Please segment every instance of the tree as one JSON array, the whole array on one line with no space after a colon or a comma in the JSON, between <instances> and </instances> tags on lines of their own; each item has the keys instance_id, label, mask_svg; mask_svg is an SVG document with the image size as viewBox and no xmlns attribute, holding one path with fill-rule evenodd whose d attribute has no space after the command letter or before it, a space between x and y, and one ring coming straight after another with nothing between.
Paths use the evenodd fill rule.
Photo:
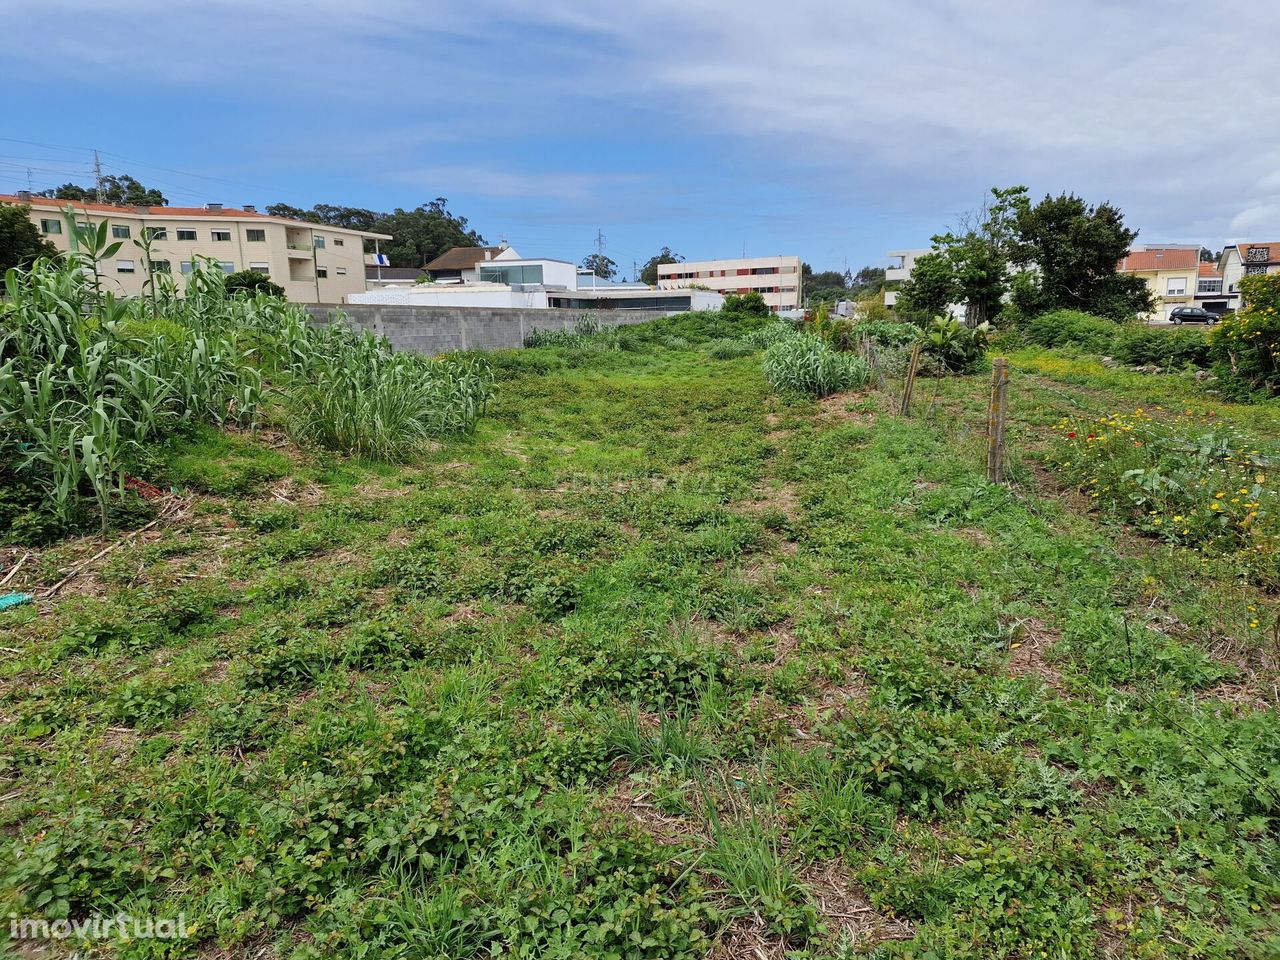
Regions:
<instances>
[{"instance_id":1,"label":"tree","mask_svg":"<svg viewBox=\"0 0 1280 960\"><path fill-rule=\"evenodd\" d=\"M935 250L945 256L952 270L956 301L965 304L967 326L976 327L996 316L1001 310L1010 282L1010 259L1017 242L1017 217L1028 205L1026 186L1015 186L1007 188L992 188L988 199L977 209L961 216L957 230L934 236L932 242Z\"/></svg>"},{"instance_id":2,"label":"tree","mask_svg":"<svg viewBox=\"0 0 1280 960\"><path fill-rule=\"evenodd\" d=\"M907 280L900 286L895 307L896 313L920 325L928 324L934 317L947 314L950 304L956 301L959 289L950 258L944 252L934 251L917 258Z\"/></svg>"},{"instance_id":3,"label":"tree","mask_svg":"<svg viewBox=\"0 0 1280 960\"><path fill-rule=\"evenodd\" d=\"M412 210L397 208L390 213L337 205L317 204L308 209L281 203L268 205L265 209L266 214L311 223L392 235L394 239L381 244L380 251L388 256L391 267L421 267L452 247L471 247L484 245L484 238L468 226L467 218L455 215L447 209L447 198L439 197Z\"/></svg>"},{"instance_id":4,"label":"tree","mask_svg":"<svg viewBox=\"0 0 1280 960\"><path fill-rule=\"evenodd\" d=\"M582 268L590 271L599 278L609 280L617 275L617 265L612 259L601 253L595 253L585 257L581 264Z\"/></svg>"},{"instance_id":5,"label":"tree","mask_svg":"<svg viewBox=\"0 0 1280 960\"><path fill-rule=\"evenodd\" d=\"M752 291L744 294L726 294L722 308L722 312L739 315L767 317L773 313L759 291Z\"/></svg>"},{"instance_id":6,"label":"tree","mask_svg":"<svg viewBox=\"0 0 1280 960\"><path fill-rule=\"evenodd\" d=\"M14 267L26 267L39 257L55 257L59 251L42 236L30 217L29 205L0 204L0 275Z\"/></svg>"},{"instance_id":7,"label":"tree","mask_svg":"<svg viewBox=\"0 0 1280 960\"><path fill-rule=\"evenodd\" d=\"M168 200L158 189L148 188L129 175L109 175L102 178L102 202L120 206L168 206ZM84 187L69 182L57 188L40 192L38 196L49 198L82 202L98 202L98 187Z\"/></svg>"},{"instance_id":8,"label":"tree","mask_svg":"<svg viewBox=\"0 0 1280 960\"><path fill-rule=\"evenodd\" d=\"M1138 234L1124 225L1122 212L1108 203L1090 207L1083 199L1065 193L1057 197L1047 196L1034 206L1027 203L1017 210L1015 220L1017 239L1011 246L1011 260L1029 270L1034 286L1034 306L1039 312L1061 308L1075 309L1123 321L1151 309L1151 296L1142 277L1117 274L1117 265Z\"/></svg>"},{"instance_id":9,"label":"tree","mask_svg":"<svg viewBox=\"0 0 1280 960\"><path fill-rule=\"evenodd\" d=\"M870 294L881 293L886 285L885 276L886 272L884 267L863 266L853 277L848 285L852 294L858 298L863 298Z\"/></svg>"},{"instance_id":10,"label":"tree","mask_svg":"<svg viewBox=\"0 0 1280 960\"><path fill-rule=\"evenodd\" d=\"M1201 248L1199 255L1199 260L1202 262L1216 263L1220 258L1221 253L1220 251L1216 253L1208 248Z\"/></svg>"},{"instance_id":11,"label":"tree","mask_svg":"<svg viewBox=\"0 0 1280 960\"><path fill-rule=\"evenodd\" d=\"M672 252L669 247L665 246L658 253L646 261L639 274L638 280L651 286L656 286L658 279L658 266L683 262L685 258Z\"/></svg>"},{"instance_id":12,"label":"tree","mask_svg":"<svg viewBox=\"0 0 1280 960\"><path fill-rule=\"evenodd\" d=\"M251 296L260 292L273 296L283 298L285 294L284 288L270 279L268 275L256 270L244 270L228 275L225 280L225 288L228 294Z\"/></svg>"}]
</instances>

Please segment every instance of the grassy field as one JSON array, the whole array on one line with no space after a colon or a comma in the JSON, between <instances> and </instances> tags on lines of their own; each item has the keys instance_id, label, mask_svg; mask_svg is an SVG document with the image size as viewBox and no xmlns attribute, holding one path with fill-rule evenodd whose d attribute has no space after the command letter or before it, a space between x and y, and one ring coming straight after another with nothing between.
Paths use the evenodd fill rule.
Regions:
<instances>
[{"instance_id":1,"label":"grassy field","mask_svg":"<svg viewBox=\"0 0 1280 960\"><path fill-rule=\"evenodd\" d=\"M922 378L915 417L893 416L895 384L815 401L772 395L754 355L710 360L702 322L659 323L642 351L613 351L572 344L497 355L498 395L475 434L402 467L304 453L277 436L205 430L166 447L156 469L177 494L160 523L87 565L49 600L1 613L6 909L21 916L185 916L189 939L114 941L103 948L123 956L464 957L1274 957L1280 954L1280 735L1275 587L1240 574L1239 565L1137 532L1046 467L1055 423L1068 414L1148 409L1236 424L1265 446L1280 436L1275 410L1215 404L1190 377L1137 375L1046 352L1013 352L1010 486L984 483L985 377L948 377L929 416L932 383ZM93 537L34 552L7 588L43 591L111 541Z\"/></svg>"}]
</instances>

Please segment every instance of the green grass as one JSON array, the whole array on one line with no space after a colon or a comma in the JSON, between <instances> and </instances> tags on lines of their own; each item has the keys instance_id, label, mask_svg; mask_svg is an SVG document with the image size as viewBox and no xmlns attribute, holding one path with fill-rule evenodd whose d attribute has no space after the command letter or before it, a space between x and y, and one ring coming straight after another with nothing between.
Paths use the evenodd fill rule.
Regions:
<instances>
[{"instance_id":1,"label":"green grass","mask_svg":"<svg viewBox=\"0 0 1280 960\"><path fill-rule=\"evenodd\" d=\"M1207 409L1267 443L1280 431L1256 410L1218 403L1190 378L1142 376L1040 351L1013 355L1010 488L983 482L986 377L946 377L933 415L896 418L896 386L821 402L771 392L756 353L712 349L735 331L716 316L674 318L617 335L618 349L559 345L495 355L496 395L475 431L397 467L308 454L247 436L202 432L163 450L156 474L197 494L194 509L96 562L49 604L6 611L0 679L6 843L1 906L21 916L185 915L196 934L182 944L112 943L110 956L265 955L291 957L698 957L748 936L798 957L1273 957L1280 949L1277 817L1280 807L1274 599L1229 564L1153 538L1059 485L1043 465L1056 421L1071 404ZM105 544L86 539L34 553L9 587L38 590ZM843 901L822 884L840 877Z\"/></svg>"}]
</instances>

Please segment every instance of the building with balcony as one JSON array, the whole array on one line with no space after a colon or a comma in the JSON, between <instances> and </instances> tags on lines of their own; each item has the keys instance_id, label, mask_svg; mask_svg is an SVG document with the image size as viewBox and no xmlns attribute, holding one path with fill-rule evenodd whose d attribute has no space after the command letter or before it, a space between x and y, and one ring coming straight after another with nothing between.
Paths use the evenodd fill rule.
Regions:
<instances>
[{"instance_id":1,"label":"building with balcony","mask_svg":"<svg viewBox=\"0 0 1280 960\"><path fill-rule=\"evenodd\" d=\"M392 239L387 235L351 230L266 215L251 207L232 209L213 204L199 208L115 206L18 195L0 195L0 203L29 205L30 217L45 238L61 251L70 250L70 232L64 216L69 207L78 223L109 223L111 238L122 243L117 253L99 266L107 289L124 296L141 296L148 274L147 260L138 242L146 235L152 240L151 272L169 274L181 289L196 257L212 258L228 273L250 270L261 272L283 287L288 299L299 302L341 303L366 289L365 265L373 260L380 242ZM364 253L367 240L372 253Z\"/></svg>"},{"instance_id":2,"label":"building with balcony","mask_svg":"<svg viewBox=\"0 0 1280 960\"><path fill-rule=\"evenodd\" d=\"M897 292L896 285L900 284L908 279L918 258L931 252L930 248L888 251L887 256L891 262L885 271L886 288L884 292L884 305L891 308L895 305L897 298Z\"/></svg>"},{"instance_id":3,"label":"building with balcony","mask_svg":"<svg viewBox=\"0 0 1280 960\"><path fill-rule=\"evenodd\" d=\"M1224 248L1218 266L1223 281L1224 293L1235 296L1236 300L1234 307L1240 304L1240 281L1244 276L1280 272L1280 242L1255 242L1235 244Z\"/></svg>"},{"instance_id":4,"label":"building with balcony","mask_svg":"<svg viewBox=\"0 0 1280 960\"><path fill-rule=\"evenodd\" d=\"M774 313L799 310L803 303L802 264L799 257L777 256L664 264L658 266L658 290L665 291L703 287L721 294L759 292Z\"/></svg>"},{"instance_id":5,"label":"building with balcony","mask_svg":"<svg viewBox=\"0 0 1280 960\"><path fill-rule=\"evenodd\" d=\"M1144 317L1148 322L1167 320L1173 309L1184 306L1194 306L1200 272L1200 247L1194 246L1158 247L1149 246L1142 250L1132 250L1117 263L1117 272L1143 277L1153 300L1153 310Z\"/></svg>"}]
</instances>

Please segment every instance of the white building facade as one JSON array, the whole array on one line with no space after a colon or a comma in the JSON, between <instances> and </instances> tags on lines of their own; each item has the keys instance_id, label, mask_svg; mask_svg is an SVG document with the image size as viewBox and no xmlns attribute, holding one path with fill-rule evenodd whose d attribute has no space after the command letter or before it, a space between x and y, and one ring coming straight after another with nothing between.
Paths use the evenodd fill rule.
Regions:
<instances>
[{"instance_id":1,"label":"white building facade","mask_svg":"<svg viewBox=\"0 0 1280 960\"><path fill-rule=\"evenodd\" d=\"M800 310L803 304L802 262L799 257L777 256L675 263L658 265L658 290L665 291L703 287L721 294L759 292L774 313Z\"/></svg>"}]
</instances>

